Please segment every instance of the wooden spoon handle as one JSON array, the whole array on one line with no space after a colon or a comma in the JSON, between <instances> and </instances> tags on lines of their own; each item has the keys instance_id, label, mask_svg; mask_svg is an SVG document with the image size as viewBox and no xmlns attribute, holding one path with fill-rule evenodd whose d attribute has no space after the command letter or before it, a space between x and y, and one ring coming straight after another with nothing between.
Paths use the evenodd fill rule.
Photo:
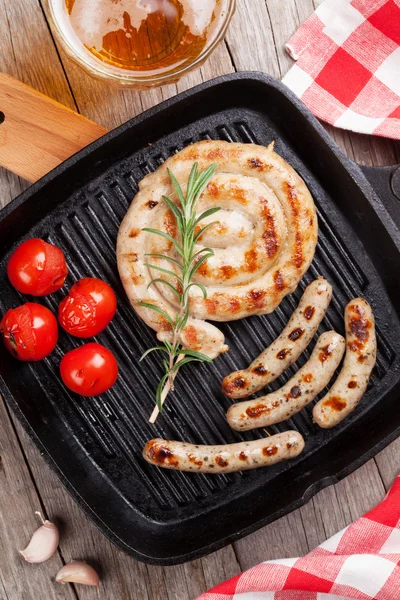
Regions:
<instances>
[{"instance_id":1,"label":"wooden spoon handle","mask_svg":"<svg viewBox=\"0 0 400 600\"><path fill-rule=\"evenodd\" d=\"M10 76L0 73L0 165L15 173L23 178L33 182L39 179L62 162L87 145L105 134L107 130Z\"/></svg>"}]
</instances>

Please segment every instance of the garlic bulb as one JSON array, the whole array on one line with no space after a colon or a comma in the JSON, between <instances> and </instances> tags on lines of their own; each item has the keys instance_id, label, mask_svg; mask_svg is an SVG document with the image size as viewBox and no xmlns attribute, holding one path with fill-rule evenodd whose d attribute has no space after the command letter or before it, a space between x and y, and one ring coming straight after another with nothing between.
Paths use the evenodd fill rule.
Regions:
<instances>
[{"instance_id":1,"label":"garlic bulb","mask_svg":"<svg viewBox=\"0 0 400 600\"><path fill-rule=\"evenodd\" d=\"M40 563L49 559L55 552L58 546L59 540L59 532L56 526L51 522L43 519L40 513L36 512L39 516L42 522L42 526L34 533L28 545L25 549L20 551L21 554L28 563Z\"/></svg>"},{"instance_id":2,"label":"garlic bulb","mask_svg":"<svg viewBox=\"0 0 400 600\"><path fill-rule=\"evenodd\" d=\"M73 561L63 567L62 567L56 576L56 581L62 583L70 582L73 583L77 583L92 586L99 586L99 577L96 571L88 564L82 561Z\"/></svg>"}]
</instances>

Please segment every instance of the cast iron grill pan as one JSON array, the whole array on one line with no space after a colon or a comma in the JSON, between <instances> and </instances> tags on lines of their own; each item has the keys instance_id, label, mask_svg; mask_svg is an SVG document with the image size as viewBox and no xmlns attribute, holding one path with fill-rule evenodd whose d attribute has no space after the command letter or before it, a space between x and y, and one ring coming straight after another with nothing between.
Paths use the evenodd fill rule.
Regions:
<instances>
[{"instance_id":1,"label":"cast iron grill pan","mask_svg":"<svg viewBox=\"0 0 400 600\"><path fill-rule=\"evenodd\" d=\"M398 314L400 253L397 227L356 165L344 157L308 111L282 84L267 76L252 73L224 77L175 98L125 124L73 157L32 187L2 212L0 224L0 313L27 300L12 288L6 277L6 262L16 244L29 237L41 237L63 249L71 272L67 284L85 276L99 276L110 283L118 295L118 316L96 340L113 350L121 367L118 382L110 391L97 398L82 398L69 392L60 381L58 367L63 353L83 343L60 331L59 345L53 355L37 364L17 363L1 348L0 355L1 388L7 400L74 498L107 536L130 555L147 563L172 564L199 557L232 541L300 506L320 489L354 470L399 433L400 415L397 405L400 383L400 326ZM162 370L154 354L139 364L140 355L154 343L155 335L131 310L118 277L115 254L117 230L143 176L157 168L165 159L189 144L202 139L217 139L266 145L275 139L276 149L305 179L317 206L320 234L315 260L293 296L286 297L274 314L221 325L231 349L211 366L184 367L176 389L154 427L147 422L154 403L154 390ZM271 433L296 428L306 439L305 453L293 461L267 469L215 476L167 471L148 465L140 454L145 443L154 436L211 444L253 439L266 435L262 429L240 434L231 430L224 419L230 401L220 393L222 376L249 363L280 333L297 304L306 285L320 273L329 279L334 289L334 298L318 333L333 328L343 334L343 309L351 298L362 295L372 304L376 316L378 339L378 361L368 390L358 410L335 430L321 430L311 422L312 405L290 420L267 430ZM310 356L310 349L270 387L271 391L282 385ZM55 312L66 289L40 301Z\"/></svg>"}]
</instances>

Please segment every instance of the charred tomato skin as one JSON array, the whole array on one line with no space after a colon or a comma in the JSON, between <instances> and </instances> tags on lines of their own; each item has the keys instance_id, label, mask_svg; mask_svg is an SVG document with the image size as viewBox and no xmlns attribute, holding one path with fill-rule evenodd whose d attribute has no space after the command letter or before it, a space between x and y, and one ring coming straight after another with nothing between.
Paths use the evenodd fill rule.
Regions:
<instances>
[{"instance_id":1,"label":"charred tomato skin","mask_svg":"<svg viewBox=\"0 0 400 600\"><path fill-rule=\"evenodd\" d=\"M73 285L68 294L60 303L58 313L59 324L71 335L81 338L86 338L95 336L105 329L115 315L117 304L115 293L107 283L98 278L87 277L78 281Z\"/></svg>"},{"instance_id":2,"label":"charred tomato skin","mask_svg":"<svg viewBox=\"0 0 400 600\"><path fill-rule=\"evenodd\" d=\"M36 303L26 303L18 307L9 310L3 317L0 323L0 333L3 339L4 344L8 351L16 358L22 361L37 361L42 359L49 355L54 349L58 340L58 327L56 318L51 311L44 306Z\"/></svg>"},{"instance_id":3,"label":"charred tomato skin","mask_svg":"<svg viewBox=\"0 0 400 600\"><path fill-rule=\"evenodd\" d=\"M12 285L21 293L37 297L44 296L55 292L62 287L68 274L68 270L64 254L61 249L38 238L33 238L24 242L18 246L9 259L7 267L7 275Z\"/></svg>"}]
</instances>

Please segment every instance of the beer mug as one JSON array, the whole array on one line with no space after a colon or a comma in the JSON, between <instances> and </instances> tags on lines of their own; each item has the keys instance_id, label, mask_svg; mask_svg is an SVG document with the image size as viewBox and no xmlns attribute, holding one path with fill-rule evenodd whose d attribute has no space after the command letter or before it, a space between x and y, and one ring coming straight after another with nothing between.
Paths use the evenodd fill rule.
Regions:
<instances>
[{"instance_id":1,"label":"beer mug","mask_svg":"<svg viewBox=\"0 0 400 600\"><path fill-rule=\"evenodd\" d=\"M47 0L54 30L69 56L94 76L118 84L143 88L166 84L174 82L191 70L200 66L223 39L235 8L236 0Z\"/></svg>"}]
</instances>

